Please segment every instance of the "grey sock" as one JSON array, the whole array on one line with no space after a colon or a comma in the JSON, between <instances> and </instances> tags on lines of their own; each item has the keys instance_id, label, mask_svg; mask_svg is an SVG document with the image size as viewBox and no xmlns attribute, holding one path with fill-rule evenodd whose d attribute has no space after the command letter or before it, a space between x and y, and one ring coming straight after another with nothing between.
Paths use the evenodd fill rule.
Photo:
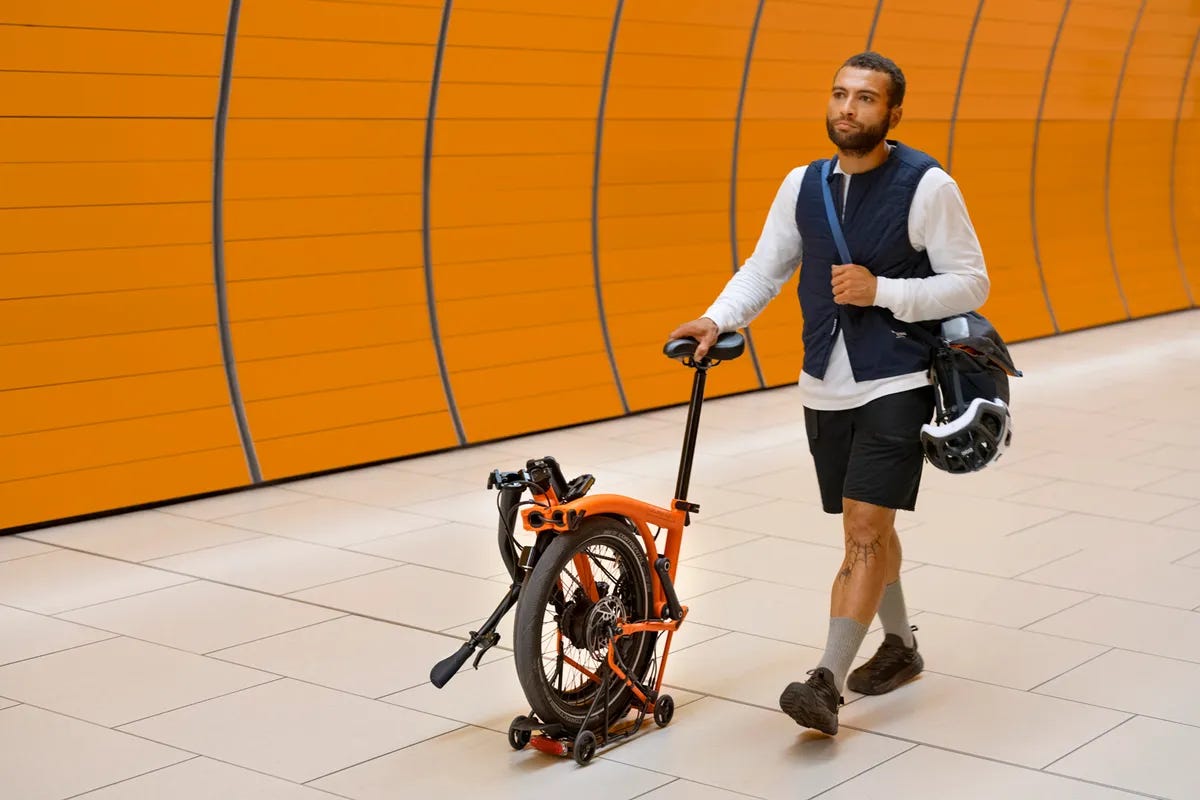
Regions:
<instances>
[{"instance_id":1,"label":"grey sock","mask_svg":"<svg viewBox=\"0 0 1200 800\"><path fill-rule=\"evenodd\" d=\"M892 634L901 638L905 646L909 648L913 647L914 639L908 617L900 580L886 585L878 610L878 616L882 624L885 634Z\"/></svg>"},{"instance_id":2,"label":"grey sock","mask_svg":"<svg viewBox=\"0 0 1200 800\"><path fill-rule=\"evenodd\" d=\"M838 692L842 693L849 671L867 633L867 627L852 618L836 617L831 619L825 652L818 666L828 668L833 674Z\"/></svg>"}]
</instances>

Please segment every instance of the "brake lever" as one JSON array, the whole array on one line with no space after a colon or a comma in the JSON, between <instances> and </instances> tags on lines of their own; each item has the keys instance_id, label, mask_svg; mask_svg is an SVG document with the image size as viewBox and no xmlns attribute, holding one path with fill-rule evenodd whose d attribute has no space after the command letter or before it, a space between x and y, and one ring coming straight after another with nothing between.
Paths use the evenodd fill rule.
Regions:
<instances>
[{"instance_id":1,"label":"brake lever","mask_svg":"<svg viewBox=\"0 0 1200 800\"><path fill-rule=\"evenodd\" d=\"M494 631L484 636L480 641L479 648L480 648L472 665L474 669L478 670L480 663L486 652L500 641L500 634Z\"/></svg>"}]
</instances>

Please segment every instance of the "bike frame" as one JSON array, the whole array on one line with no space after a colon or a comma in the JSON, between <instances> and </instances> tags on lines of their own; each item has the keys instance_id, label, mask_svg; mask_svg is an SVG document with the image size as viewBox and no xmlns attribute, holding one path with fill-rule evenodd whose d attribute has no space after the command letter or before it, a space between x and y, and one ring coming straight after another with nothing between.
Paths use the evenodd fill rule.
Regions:
<instances>
[{"instance_id":1,"label":"bike frame","mask_svg":"<svg viewBox=\"0 0 1200 800\"><path fill-rule=\"evenodd\" d=\"M667 632L667 637L653 692L654 699L660 692L674 634L687 616L687 606L679 605L678 618L666 619L672 601L678 605L673 589L684 530L700 507L687 501L707 372L714 365L706 360L699 362L689 360L687 364L696 370L693 385L674 499L670 508L659 507L627 496L611 494L588 495L567 503L560 503L552 487L534 497L536 505L522 510L523 527L539 535L570 533L583 518L605 516L628 520L635 527L644 544L652 583L653 611L661 619L622 624L609 645L608 664L618 678L630 688L647 710L653 710L653 702L615 661L615 647L620 638L642 632ZM581 584L593 603L600 599L588 560L583 554L576 554L574 561ZM650 533L651 524L666 531L665 550L659 553L655 536ZM661 555L667 559L667 585L663 582L655 566ZM571 664L595 682L600 680L576 664Z\"/></svg>"},{"instance_id":2,"label":"bike frame","mask_svg":"<svg viewBox=\"0 0 1200 800\"><path fill-rule=\"evenodd\" d=\"M638 730L646 712L653 712L656 725L668 725L674 709L670 696L660 694L674 634L687 616L688 608L680 603L674 587L684 530L699 507L687 499L708 370L725 360L736 358L743 352L744 342L736 332L721 335L707 357L695 358L695 338L673 339L664 348L664 354L695 370L674 497L666 508L621 495L609 494L587 495L595 480L587 473L567 482L556 460L548 456L528 461L525 470L513 472L492 471L487 488L499 490L497 504L500 520L497 532L500 555L513 582L498 606L457 652L435 664L429 676L432 684L441 689L478 649L474 667L501 636L495 631L504 615L518 603L526 576L556 536L576 532L585 519L604 516L633 529L642 539L649 568L652 607L643 621L605 620L605 634L609 636L606 671L601 665L594 673L563 654L562 627L558 626L559 654L565 662L600 687L575 742L575 758L582 766L595 754L596 737L586 724L615 681L630 688L640 712L628 730ZM642 633L654 633L654 648L660 632L668 634L652 687L644 684L641 676L628 674L616 646L621 638ZM515 718L509 729L509 744L518 750L531 742L535 748L562 755L570 751L562 724L541 722L532 715ZM602 601L586 549L573 555L578 583L593 605ZM536 533L534 545L521 546L513 535L518 508L528 504L520 499L528 489L533 494L533 505L520 511L524 529ZM632 734L609 731L607 699L604 705L604 740ZM664 550L659 552L657 537L666 531ZM542 733L530 739L536 729ZM652 536L650 526L659 530Z\"/></svg>"}]
</instances>

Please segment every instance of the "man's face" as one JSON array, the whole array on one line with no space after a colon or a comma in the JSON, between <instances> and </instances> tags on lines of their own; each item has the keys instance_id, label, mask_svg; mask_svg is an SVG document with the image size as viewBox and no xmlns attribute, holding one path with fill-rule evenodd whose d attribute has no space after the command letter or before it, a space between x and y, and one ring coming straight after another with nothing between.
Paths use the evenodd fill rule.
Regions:
<instances>
[{"instance_id":1,"label":"man's face","mask_svg":"<svg viewBox=\"0 0 1200 800\"><path fill-rule=\"evenodd\" d=\"M827 109L827 130L830 140L842 151L851 155L866 155L884 139L891 128L900 121L900 108L888 109L890 77L882 72L853 67L844 67L835 77Z\"/></svg>"}]
</instances>

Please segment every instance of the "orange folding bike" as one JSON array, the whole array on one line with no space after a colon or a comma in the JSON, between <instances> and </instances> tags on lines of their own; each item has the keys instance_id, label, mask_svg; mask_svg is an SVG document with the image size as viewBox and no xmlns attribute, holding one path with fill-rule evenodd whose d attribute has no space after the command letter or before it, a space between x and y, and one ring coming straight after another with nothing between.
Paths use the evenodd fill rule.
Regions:
<instances>
[{"instance_id":1,"label":"orange folding bike","mask_svg":"<svg viewBox=\"0 0 1200 800\"><path fill-rule=\"evenodd\" d=\"M513 720L508 732L509 745L518 750L530 744L542 751L565 757L569 752L581 766L591 760L599 748L638 732L648 712L660 728L672 721L674 701L660 691L673 636L688 614L673 588L683 531L699 508L687 498L708 369L742 354L746 343L739 333L727 333L700 359L695 358L696 340L689 338L668 341L663 353L695 370L675 497L666 509L618 494L586 495L596 481L588 473L568 482L552 456L530 460L523 471L490 473L488 489L498 489L499 551L513 583L498 608L458 651L432 668L430 681L441 689L477 650L476 669L484 653L500 640L496 629L504 615L515 605L514 652L517 675L532 711ZM520 545L513 530L519 510L525 530L535 534L532 544ZM658 552L657 535L667 531L663 552ZM660 660L657 647L660 633L667 633ZM533 499L521 501L527 489Z\"/></svg>"}]
</instances>

